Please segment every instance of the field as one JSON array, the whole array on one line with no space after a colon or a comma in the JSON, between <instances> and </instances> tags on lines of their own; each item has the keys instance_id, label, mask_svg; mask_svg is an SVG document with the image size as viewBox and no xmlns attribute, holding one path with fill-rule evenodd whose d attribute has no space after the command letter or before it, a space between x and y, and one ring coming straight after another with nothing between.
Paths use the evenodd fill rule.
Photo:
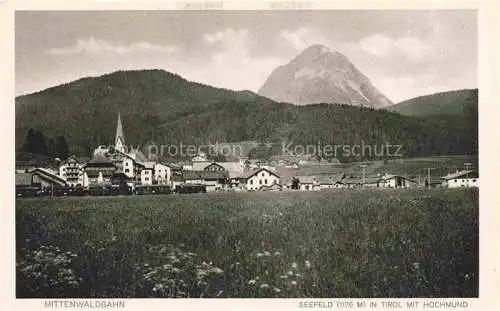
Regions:
<instances>
[{"instance_id":1,"label":"field","mask_svg":"<svg viewBox=\"0 0 500 311\"><path fill-rule=\"evenodd\" d=\"M342 297L478 297L478 189L441 189L379 190L359 189L315 192L241 193L227 193L117 197L54 198L18 199L16 203L16 229L17 297Z\"/></svg>"}]
</instances>

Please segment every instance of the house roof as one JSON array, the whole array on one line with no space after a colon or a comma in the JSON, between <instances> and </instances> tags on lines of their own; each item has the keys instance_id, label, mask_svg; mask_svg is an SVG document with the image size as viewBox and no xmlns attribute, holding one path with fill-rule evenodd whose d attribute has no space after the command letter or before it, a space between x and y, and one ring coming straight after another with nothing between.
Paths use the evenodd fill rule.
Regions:
<instances>
[{"instance_id":1,"label":"house roof","mask_svg":"<svg viewBox=\"0 0 500 311\"><path fill-rule=\"evenodd\" d=\"M199 171L203 170L209 165L215 162L211 161L194 161L192 164L192 170L195 171Z\"/></svg>"},{"instance_id":2,"label":"house roof","mask_svg":"<svg viewBox=\"0 0 500 311\"><path fill-rule=\"evenodd\" d=\"M244 177L246 179L250 178L260 172L264 170L273 175L279 178L281 177L277 174L277 173L270 170L266 168L257 168L259 169L252 170L245 173L241 176Z\"/></svg>"},{"instance_id":3,"label":"house roof","mask_svg":"<svg viewBox=\"0 0 500 311\"><path fill-rule=\"evenodd\" d=\"M31 173L19 173L15 174L15 185L31 185L32 175Z\"/></svg>"},{"instance_id":4,"label":"house roof","mask_svg":"<svg viewBox=\"0 0 500 311\"><path fill-rule=\"evenodd\" d=\"M300 184L311 184L316 182L317 180L316 176L312 175L305 175L303 176L297 176L298 179Z\"/></svg>"},{"instance_id":5,"label":"house roof","mask_svg":"<svg viewBox=\"0 0 500 311\"><path fill-rule=\"evenodd\" d=\"M367 177L365 177L364 182L366 184L373 184L381 182L385 182L381 177L377 177L369 176ZM346 178L341 181L342 183L347 184L363 184L363 179L361 178L355 178L349 177L351 178Z\"/></svg>"},{"instance_id":6,"label":"house roof","mask_svg":"<svg viewBox=\"0 0 500 311\"><path fill-rule=\"evenodd\" d=\"M185 180L195 180L199 179L210 180L222 179L226 179L228 176L227 172L223 171L205 171L201 170L203 171L184 171L181 177Z\"/></svg>"},{"instance_id":7,"label":"house roof","mask_svg":"<svg viewBox=\"0 0 500 311\"><path fill-rule=\"evenodd\" d=\"M392 179L397 177L405 179L409 181L415 181L405 176L392 174L386 174L381 177L381 178L385 180L387 180Z\"/></svg>"},{"instance_id":8,"label":"house roof","mask_svg":"<svg viewBox=\"0 0 500 311\"><path fill-rule=\"evenodd\" d=\"M454 173L449 174L445 176L441 177L441 179L445 179L446 180L458 178L462 177L466 177L467 175L472 174L478 175L478 172L475 170L462 170Z\"/></svg>"},{"instance_id":9,"label":"house roof","mask_svg":"<svg viewBox=\"0 0 500 311\"><path fill-rule=\"evenodd\" d=\"M317 175L317 179L320 184L334 184L338 182L341 182L345 175L346 174L343 173L339 174L321 174Z\"/></svg>"},{"instance_id":10,"label":"house roof","mask_svg":"<svg viewBox=\"0 0 500 311\"><path fill-rule=\"evenodd\" d=\"M100 154L96 154L88 163L87 161L87 165L90 164L105 164L114 165L112 161L108 158Z\"/></svg>"},{"instance_id":11,"label":"house roof","mask_svg":"<svg viewBox=\"0 0 500 311\"><path fill-rule=\"evenodd\" d=\"M37 168L33 170L30 173L39 175L40 177L48 179L61 185L65 185L66 184L66 180L65 180L61 177L57 175L53 172L50 170L43 168Z\"/></svg>"},{"instance_id":12,"label":"house roof","mask_svg":"<svg viewBox=\"0 0 500 311\"><path fill-rule=\"evenodd\" d=\"M163 162L164 161L160 161L156 163L158 164L169 167L173 170L181 169L181 167L175 164L171 163Z\"/></svg>"}]
</instances>

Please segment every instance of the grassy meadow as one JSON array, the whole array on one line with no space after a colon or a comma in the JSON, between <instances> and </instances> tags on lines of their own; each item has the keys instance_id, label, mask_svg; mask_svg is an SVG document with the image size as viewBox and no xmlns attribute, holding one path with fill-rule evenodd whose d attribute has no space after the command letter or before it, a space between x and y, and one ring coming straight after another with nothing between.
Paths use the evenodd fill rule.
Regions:
<instances>
[{"instance_id":1,"label":"grassy meadow","mask_svg":"<svg viewBox=\"0 0 500 311\"><path fill-rule=\"evenodd\" d=\"M25 198L16 200L16 235L17 297L131 297L457 297L478 297L478 189L366 189L338 190L318 192L224 193L119 197L93 197Z\"/></svg>"}]
</instances>

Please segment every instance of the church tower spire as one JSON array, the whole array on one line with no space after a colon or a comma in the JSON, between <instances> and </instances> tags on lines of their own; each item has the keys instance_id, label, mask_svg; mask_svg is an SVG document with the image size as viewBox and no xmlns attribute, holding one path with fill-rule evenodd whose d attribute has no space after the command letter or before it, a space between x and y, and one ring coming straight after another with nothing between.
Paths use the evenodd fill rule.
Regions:
<instances>
[{"instance_id":1,"label":"church tower spire","mask_svg":"<svg viewBox=\"0 0 500 311\"><path fill-rule=\"evenodd\" d=\"M117 127L116 131L115 142L115 149L121 151L121 152L125 152L125 141L124 137L123 130L120 113L118 113Z\"/></svg>"}]
</instances>

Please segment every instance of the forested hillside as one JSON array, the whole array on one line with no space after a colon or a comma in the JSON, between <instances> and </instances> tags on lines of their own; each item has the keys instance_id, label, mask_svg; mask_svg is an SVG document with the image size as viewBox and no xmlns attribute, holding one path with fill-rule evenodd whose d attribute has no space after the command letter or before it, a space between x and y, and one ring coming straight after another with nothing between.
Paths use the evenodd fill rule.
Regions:
<instances>
[{"instance_id":1,"label":"forested hillside","mask_svg":"<svg viewBox=\"0 0 500 311\"><path fill-rule=\"evenodd\" d=\"M455 115L406 116L393 112L344 105L324 104L301 106L277 103L247 91L235 92L190 82L168 72L158 70L119 72L95 78L87 78L16 99L16 147L20 149L29 127L41 131L48 136L64 136L67 140L72 153L87 155L99 144L108 144L114 141L117 113L121 113L127 144L140 145L153 141L157 144L192 144L249 141L274 142L276 146L267 152L273 155L280 151L281 142L292 142L296 144L329 144L333 145L354 144L402 144L404 154L409 156L477 153L477 105L472 105L463 114ZM356 159L341 159L345 161Z\"/></svg>"}]
</instances>

